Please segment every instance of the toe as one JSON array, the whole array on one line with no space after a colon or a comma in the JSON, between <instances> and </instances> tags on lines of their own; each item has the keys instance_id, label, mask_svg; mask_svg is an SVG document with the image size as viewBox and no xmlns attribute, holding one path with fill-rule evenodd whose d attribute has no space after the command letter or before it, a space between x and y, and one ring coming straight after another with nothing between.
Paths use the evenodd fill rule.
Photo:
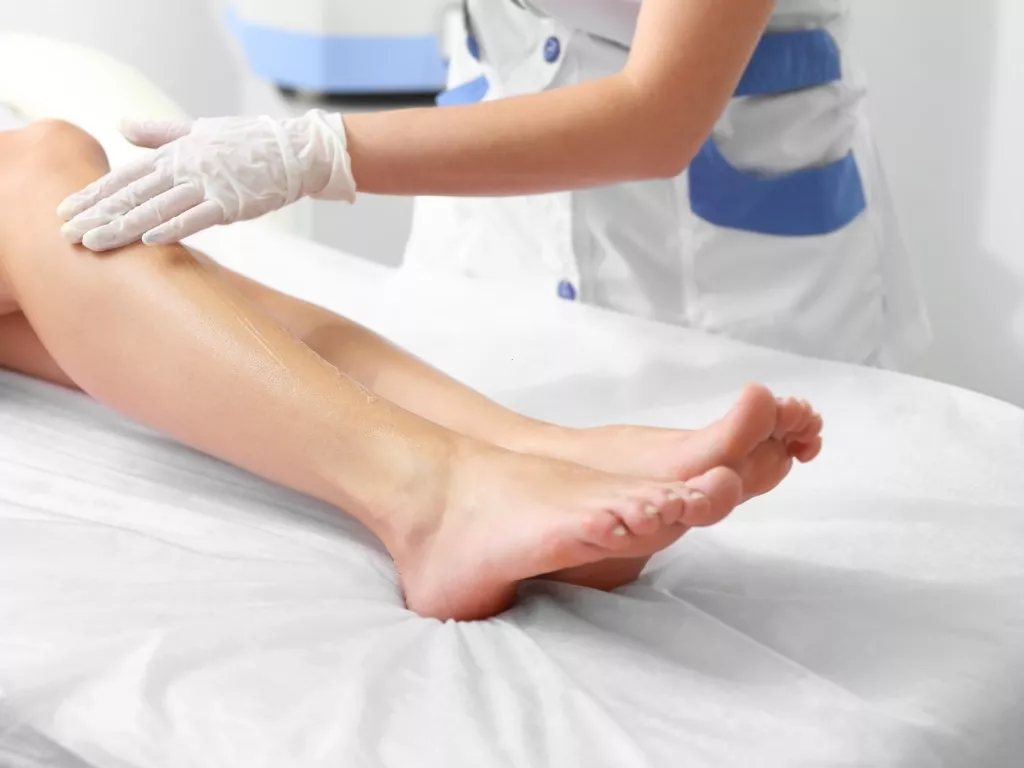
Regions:
<instances>
[{"instance_id":1,"label":"toe","mask_svg":"<svg viewBox=\"0 0 1024 768\"><path fill-rule=\"evenodd\" d=\"M777 415L776 427L775 428L776 433L781 432L787 432L791 430L798 419L801 410L799 402L796 398L790 397L780 397L776 399Z\"/></svg>"},{"instance_id":2,"label":"toe","mask_svg":"<svg viewBox=\"0 0 1024 768\"><path fill-rule=\"evenodd\" d=\"M746 386L737 401L724 417L702 429L684 433L674 452L670 470L666 472L655 472L654 476L670 476L682 479L690 477L716 466L738 467L758 444L771 437L776 424L777 408L775 398L767 388L755 383Z\"/></svg>"},{"instance_id":3,"label":"toe","mask_svg":"<svg viewBox=\"0 0 1024 768\"><path fill-rule=\"evenodd\" d=\"M634 539L621 516L614 510L610 508L596 511L588 515L582 523L582 538L585 543L604 549L615 551L625 550L631 546Z\"/></svg>"},{"instance_id":4,"label":"toe","mask_svg":"<svg viewBox=\"0 0 1024 768\"><path fill-rule=\"evenodd\" d=\"M742 490L742 481L735 471L725 467L717 467L707 472L686 482L686 484L691 491L695 491L706 499L706 503L696 503L686 506L679 522L689 527L707 526L717 523L730 513L741 502Z\"/></svg>"},{"instance_id":5,"label":"toe","mask_svg":"<svg viewBox=\"0 0 1024 768\"><path fill-rule=\"evenodd\" d=\"M790 397L777 399L777 410L778 416L772 436L776 439L783 440L789 436L801 431L806 425L811 413L808 407L800 400Z\"/></svg>"},{"instance_id":6,"label":"toe","mask_svg":"<svg viewBox=\"0 0 1024 768\"><path fill-rule=\"evenodd\" d=\"M647 536L656 532L670 519L678 519L681 513L682 500L672 495L664 488L651 488L619 501L613 508L633 536Z\"/></svg>"},{"instance_id":7,"label":"toe","mask_svg":"<svg viewBox=\"0 0 1024 768\"><path fill-rule=\"evenodd\" d=\"M812 412L809 422L807 424L796 437L796 439L803 440L807 440L820 434L823 428L823 418L818 414Z\"/></svg>"},{"instance_id":8,"label":"toe","mask_svg":"<svg viewBox=\"0 0 1024 768\"><path fill-rule=\"evenodd\" d=\"M809 421L799 432L788 435L784 441L792 457L804 462L810 461L817 456L821 446L821 439L820 435L823 427L823 421L819 415L812 412Z\"/></svg>"},{"instance_id":9,"label":"toe","mask_svg":"<svg viewBox=\"0 0 1024 768\"><path fill-rule=\"evenodd\" d=\"M788 474L792 466L791 448L778 440L770 440L760 444L740 470L743 487L743 498L748 499L767 493L777 487Z\"/></svg>"},{"instance_id":10,"label":"toe","mask_svg":"<svg viewBox=\"0 0 1024 768\"><path fill-rule=\"evenodd\" d=\"M678 489L676 493L684 502L679 508L679 514L672 522L684 523L690 520L697 520L710 519L714 513L712 509L713 501L703 487L687 484L682 488ZM730 468L729 472L734 472Z\"/></svg>"},{"instance_id":11,"label":"toe","mask_svg":"<svg viewBox=\"0 0 1024 768\"><path fill-rule=\"evenodd\" d=\"M816 435L805 441L794 441L787 447L791 456L802 463L808 463L817 457L820 453L823 441L820 435Z\"/></svg>"},{"instance_id":12,"label":"toe","mask_svg":"<svg viewBox=\"0 0 1024 768\"><path fill-rule=\"evenodd\" d=\"M661 510L661 519L665 524L670 526L680 521L685 517L696 515L701 516L705 515L711 503L702 491L692 488L686 483L672 483L668 490L670 501L675 502L666 504Z\"/></svg>"},{"instance_id":13,"label":"toe","mask_svg":"<svg viewBox=\"0 0 1024 768\"><path fill-rule=\"evenodd\" d=\"M714 441L716 449L708 454L723 465L737 465L760 443L769 437L775 427L777 416L777 407L775 399L770 390L760 384L747 384L737 401L726 416L703 431L708 433Z\"/></svg>"}]
</instances>

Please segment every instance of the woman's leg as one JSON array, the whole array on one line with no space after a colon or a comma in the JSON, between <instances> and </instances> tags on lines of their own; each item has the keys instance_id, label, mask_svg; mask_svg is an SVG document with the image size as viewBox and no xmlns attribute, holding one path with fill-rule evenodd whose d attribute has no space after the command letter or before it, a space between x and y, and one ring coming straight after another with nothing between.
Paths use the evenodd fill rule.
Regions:
<instances>
[{"instance_id":1,"label":"woman's leg","mask_svg":"<svg viewBox=\"0 0 1024 768\"><path fill-rule=\"evenodd\" d=\"M15 308L7 314L0 315L0 368L7 368L69 388L77 388L74 383L53 359L42 345L28 321L22 313Z\"/></svg>"},{"instance_id":2,"label":"woman's leg","mask_svg":"<svg viewBox=\"0 0 1024 768\"><path fill-rule=\"evenodd\" d=\"M670 543L688 527L720 520L740 498L739 478L727 469L717 468L687 484L646 480L602 473L569 463L519 455L459 435L412 414L358 385L249 303L215 271L201 264L185 248L132 246L100 256L61 241L54 207L68 194L108 170L102 151L91 138L67 124L46 123L0 137L0 297L15 301L53 360L72 382L97 399L196 448L344 508L377 533L396 560L411 609L441 618L475 618L503 608L521 579L618 555L643 556Z\"/></svg>"},{"instance_id":3,"label":"woman's leg","mask_svg":"<svg viewBox=\"0 0 1024 768\"><path fill-rule=\"evenodd\" d=\"M505 408L446 375L355 322L275 290L218 266L198 252L196 258L223 276L245 299L264 311L333 366L378 395L460 434L518 452L569 460L599 469L637 475L686 480L720 464L734 468L743 477L745 498L769 492L786 476L792 459L808 462L820 452L822 419L804 402L791 398L775 399L762 387L748 386L730 413L705 428L696 430L623 427L572 429L530 419ZM0 313L0 367L11 368L68 387L76 386L44 348L23 314L15 311L6 316Z\"/></svg>"},{"instance_id":4,"label":"woman's leg","mask_svg":"<svg viewBox=\"0 0 1024 768\"><path fill-rule=\"evenodd\" d=\"M728 415L705 428L693 431L613 426L578 431L530 419L501 406L418 359L359 324L220 268L222 274L256 305L269 313L330 363L381 396L454 431L511 450L570 461L603 470L633 475L687 480L720 465L736 470L742 479L745 499L772 491L788 474L794 460L809 462L820 452L822 420L806 402L791 398L777 399L764 387L748 385ZM633 582L641 574L649 558L616 557L546 575L582 586L608 590Z\"/></svg>"},{"instance_id":5,"label":"woman's leg","mask_svg":"<svg viewBox=\"0 0 1024 768\"><path fill-rule=\"evenodd\" d=\"M220 267L221 273L251 302L269 313L326 360L379 395L456 432L515 451L571 461L598 469L634 475L686 480L723 464L739 472L747 499L773 490L789 472L794 459L805 463L815 458L821 449L822 420L806 402L791 398L777 399L764 387L749 385L727 416L702 429L692 431L615 426L578 430L532 420L503 407L402 350L365 327L325 309L286 295ZM614 589L636 580L650 558L625 558L619 556L546 576L597 589Z\"/></svg>"},{"instance_id":6,"label":"woman's leg","mask_svg":"<svg viewBox=\"0 0 1024 768\"><path fill-rule=\"evenodd\" d=\"M732 466L750 481L749 493L764 493L780 481L789 467L786 458L810 462L821 448L821 420L806 402L790 398L776 399L763 387L749 386L729 415L701 430L683 430L625 427L570 429L528 418L504 407L460 383L359 324L319 307L286 295L223 268L217 268L251 303L267 312L331 364L377 394L421 416L461 434L514 451L569 460L607 471L682 480L718 465ZM766 450L758 451L759 462L750 456L766 442L773 442L771 468Z\"/></svg>"},{"instance_id":7,"label":"woman's leg","mask_svg":"<svg viewBox=\"0 0 1024 768\"><path fill-rule=\"evenodd\" d=\"M277 319L286 328L343 373L391 401L459 433L517 451L573 461L603 470L670 479L689 479L721 464L736 469L743 479L746 498L772 490L787 475L793 458L808 462L819 451L821 422L807 404L790 398L776 401L764 388L748 387L728 416L697 431L618 427L577 430L562 428L520 416L459 383L358 324L316 306L288 296L215 265L197 253L198 258L216 270L249 301ZM0 364L67 386L75 386L38 341L23 315L0 317ZM636 579L647 561L616 558L561 574L568 581L599 588L613 588Z\"/></svg>"},{"instance_id":8,"label":"woman's leg","mask_svg":"<svg viewBox=\"0 0 1024 768\"><path fill-rule=\"evenodd\" d=\"M248 300L270 314L326 360L380 395L391 394L404 399L411 409L419 408L456 431L507 447L514 447L558 458L563 446L588 445L604 463L615 462L616 452L626 454L630 443L641 446L660 441L669 457L657 456L658 461L689 462L675 467L664 476L688 479L722 463L738 470L743 480L745 497L761 494L776 486L789 470L792 455L799 447L821 445L813 419L804 419L810 410L793 400L778 403L761 388L748 388L730 414L705 429L695 431L616 428L601 430L569 430L530 420L500 406L409 355L367 329L318 307L285 295L215 265L199 255L200 260L218 270ZM42 345L24 316L20 312L0 318L0 367L11 368L67 387L76 387ZM602 589L613 589L636 580L649 558L614 558L549 575L575 584ZM602 442L608 444L616 431L620 434L609 451L602 452ZM774 437L765 437L770 431L775 418ZM808 443L795 445L802 436Z\"/></svg>"}]
</instances>

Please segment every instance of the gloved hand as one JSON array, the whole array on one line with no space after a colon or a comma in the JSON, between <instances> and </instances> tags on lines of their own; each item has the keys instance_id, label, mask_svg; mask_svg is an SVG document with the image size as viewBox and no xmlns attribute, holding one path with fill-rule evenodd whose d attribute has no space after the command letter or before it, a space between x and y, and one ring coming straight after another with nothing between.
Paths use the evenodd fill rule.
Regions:
<instances>
[{"instance_id":1,"label":"gloved hand","mask_svg":"<svg viewBox=\"0 0 1024 768\"><path fill-rule=\"evenodd\" d=\"M126 122L121 129L127 139L138 146L157 149L119 168L63 201L57 214L66 221L61 230L66 239L95 251L113 249L141 239L147 244L173 243L208 227L255 218L307 196L354 202L356 186L351 170L344 125L340 116L313 110L301 117L281 120L264 117L241 117L202 119L187 123L163 121Z\"/></svg>"}]
</instances>

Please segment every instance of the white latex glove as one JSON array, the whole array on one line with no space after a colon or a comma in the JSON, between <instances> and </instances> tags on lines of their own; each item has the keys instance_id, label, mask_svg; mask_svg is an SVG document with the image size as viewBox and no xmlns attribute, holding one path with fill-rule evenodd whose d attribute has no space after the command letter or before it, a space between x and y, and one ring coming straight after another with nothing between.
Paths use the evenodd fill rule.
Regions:
<instances>
[{"instance_id":1,"label":"white latex glove","mask_svg":"<svg viewBox=\"0 0 1024 768\"><path fill-rule=\"evenodd\" d=\"M314 109L301 117L281 120L264 117L239 117L202 119L191 122L148 121L124 123L120 129L127 139L138 146L157 149L116 169L61 203L57 214L66 221L60 232L67 240L95 251L110 250L141 239L147 244L164 244L178 241L208 227L252 219L285 206L305 196L354 202L356 192L342 118Z\"/></svg>"}]
</instances>

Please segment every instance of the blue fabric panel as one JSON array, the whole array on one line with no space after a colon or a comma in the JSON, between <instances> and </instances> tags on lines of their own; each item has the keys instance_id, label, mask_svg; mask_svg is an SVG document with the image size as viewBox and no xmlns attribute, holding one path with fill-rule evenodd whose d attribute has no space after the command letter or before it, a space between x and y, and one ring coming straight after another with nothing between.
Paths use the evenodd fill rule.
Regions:
<instances>
[{"instance_id":1,"label":"blue fabric panel","mask_svg":"<svg viewBox=\"0 0 1024 768\"><path fill-rule=\"evenodd\" d=\"M435 99L437 106L448 106L472 104L482 101L485 97L489 88L489 82L485 76L481 76L473 80L440 93Z\"/></svg>"},{"instance_id":2,"label":"blue fabric panel","mask_svg":"<svg viewBox=\"0 0 1024 768\"><path fill-rule=\"evenodd\" d=\"M706 221L719 226L761 234L781 236L811 236L829 234L846 226L866 209L866 201L860 173L852 153L829 165L771 177L762 177L739 171L724 158L710 139L691 164L689 171L690 202L693 212Z\"/></svg>"},{"instance_id":3,"label":"blue fabric panel","mask_svg":"<svg viewBox=\"0 0 1024 768\"><path fill-rule=\"evenodd\" d=\"M842 75L839 49L833 37L825 30L816 29L766 33L759 43L735 92L735 96L767 95L799 90L822 85L840 80Z\"/></svg>"}]
</instances>

